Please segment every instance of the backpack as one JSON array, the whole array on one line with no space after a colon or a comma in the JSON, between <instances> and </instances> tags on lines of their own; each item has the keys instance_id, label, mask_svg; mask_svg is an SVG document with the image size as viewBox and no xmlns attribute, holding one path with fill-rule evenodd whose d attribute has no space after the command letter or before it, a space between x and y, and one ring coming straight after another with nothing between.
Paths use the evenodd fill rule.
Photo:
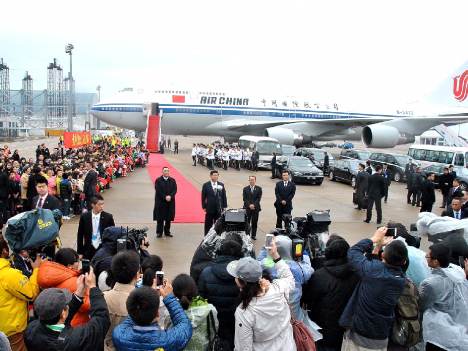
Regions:
<instances>
[{"instance_id":1,"label":"backpack","mask_svg":"<svg viewBox=\"0 0 468 351\"><path fill-rule=\"evenodd\" d=\"M420 341L421 327L420 317L418 304L419 298L419 292L417 286L412 281L407 278L404 289L397 303L395 311L395 316L390 337L393 342L399 345L408 347L416 345Z\"/></svg>"}]
</instances>

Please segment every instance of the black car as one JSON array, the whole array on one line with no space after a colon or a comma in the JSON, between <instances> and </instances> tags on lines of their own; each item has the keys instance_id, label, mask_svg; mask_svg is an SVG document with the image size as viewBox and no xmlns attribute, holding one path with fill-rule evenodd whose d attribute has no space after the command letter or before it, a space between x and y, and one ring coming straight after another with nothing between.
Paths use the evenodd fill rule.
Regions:
<instances>
[{"instance_id":1,"label":"black car","mask_svg":"<svg viewBox=\"0 0 468 351\"><path fill-rule=\"evenodd\" d=\"M398 182L406 180L405 167L411 157L407 155L401 154L390 153L378 152L374 152L369 156L369 160L374 168L378 165L383 166L383 164L387 164L393 176L393 180ZM413 160L413 164L418 165L418 163Z\"/></svg>"},{"instance_id":2,"label":"black car","mask_svg":"<svg viewBox=\"0 0 468 351\"><path fill-rule=\"evenodd\" d=\"M340 154L340 159L355 159L364 161L364 162L368 160L372 152L371 152L367 150L347 149L343 149L341 153Z\"/></svg>"},{"instance_id":3,"label":"black car","mask_svg":"<svg viewBox=\"0 0 468 351\"><path fill-rule=\"evenodd\" d=\"M349 183L354 188L356 184L357 175L359 171L359 164L363 162L356 160L337 160L334 165L330 167L329 180L333 181L337 180Z\"/></svg>"},{"instance_id":4,"label":"black car","mask_svg":"<svg viewBox=\"0 0 468 351\"><path fill-rule=\"evenodd\" d=\"M290 180L296 183L299 182L306 182L315 184L320 185L323 181L323 172L315 166L312 163L309 159L299 156L282 156L277 158L276 176L281 178L283 170L288 170L291 174Z\"/></svg>"},{"instance_id":5,"label":"black car","mask_svg":"<svg viewBox=\"0 0 468 351\"><path fill-rule=\"evenodd\" d=\"M435 188L439 188L439 180L440 176L444 173L444 168L448 168L450 166L447 164L443 164L437 163L424 168L423 171L426 174L430 173L434 173L435 176L434 183ZM463 190L468 190L468 169L464 167L454 167L454 171L456 172L457 176L461 181L460 185Z\"/></svg>"},{"instance_id":6,"label":"black car","mask_svg":"<svg viewBox=\"0 0 468 351\"><path fill-rule=\"evenodd\" d=\"M330 152L322 150L323 149L309 148L302 148L298 149L300 150L302 154L301 156L306 157L310 159L310 156L312 152L314 155L314 162L316 166L317 167L323 171L324 152L326 152L329 158L329 166L330 166L334 165L335 161L335 159Z\"/></svg>"},{"instance_id":7,"label":"black car","mask_svg":"<svg viewBox=\"0 0 468 351\"><path fill-rule=\"evenodd\" d=\"M332 142L326 142L328 143L319 144L320 147L324 147L333 148L338 146L338 145Z\"/></svg>"}]
</instances>

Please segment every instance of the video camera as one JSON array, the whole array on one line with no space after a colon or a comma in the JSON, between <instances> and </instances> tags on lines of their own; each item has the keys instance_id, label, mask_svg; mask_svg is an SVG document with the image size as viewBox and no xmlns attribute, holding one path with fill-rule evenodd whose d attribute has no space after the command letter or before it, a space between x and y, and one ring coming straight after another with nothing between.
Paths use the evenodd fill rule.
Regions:
<instances>
[{"instance_id":1,"label":"video camera","mask_svg":"<svg viewBox=\"0 0 468 351\"><path fill-rule=\"evenodd\" d=\"M231 209L226 211L215 221L214 228L217 234L219 235L224 232L232 232L230 231L239 232L243 232L250 233L250 227L247 218L246 211L243 209Z\"/></svg>"},{"instance_id":2,"label":"video camera","mask_svg":"<svg viewBox=\"0 0 468 351\"><path fill-rule=\"evenodd\" d=\"M149 228L145 227L141 229L131 228L127 228L126 230L122 230L120 238L117 241L117 252L121 252L127 250L133 250L138 251L142 245L145 238L147 238L147 232ZM150 245L148 241L145 245L147 247Z\"/></svg>"},{"instance_id":3,"label":"video camera","mask_svg":"<svg viewBox=\"0 0 468 351\"><path fill-rule=\"evenodd\" d=\"M323 211L315 210L306 214L306 217L298 217L292 218L291 214L283 214L282 218L285 223L285 229L277 229L278 235L286 235L292 239L292 256L295 261L302 261L304 248L307 251L311 259L312 266L316 269L323 267L325 259L325 246L319 239L319 234L329 233L329 225L331 222L329 210Z\"/></svg>"}]
</instances>

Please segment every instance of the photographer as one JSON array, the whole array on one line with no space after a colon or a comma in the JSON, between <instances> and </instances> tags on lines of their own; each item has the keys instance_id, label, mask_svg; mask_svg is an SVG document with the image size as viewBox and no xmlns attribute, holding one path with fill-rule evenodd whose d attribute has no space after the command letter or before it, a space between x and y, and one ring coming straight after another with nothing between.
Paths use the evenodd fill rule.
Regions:
<instances>
[{"instance_id":1,"label":"photographer","mask_svg":"<svg viewBox=\"0 0 468 351\"><path fill-rule=\"evenodd\" d=\"M276 244L278 252L282 259L289 267L295 279L295 289L290 293L289 298L290 304L297 321L303 321L303 313L300 306L300 302L302 295L302 285L308 281L314 272L314 270L311 265L310 257L305 250L303 254L303 261L298 262L293 260L292 241L288 236L282 235L278 235L276 238ZM261 264L263 269L267 269L275 280L278 278L278 273L276 269L273 257L268 252L264 246L259 253L257 259Z\"/></svg>"},{"instance_id":2,"label":"photographer","mask_svg":"<svg viewBox=\"0 0 468 351\"><path fill-rule=\"evenodd\" d=\"M95 277L91 267L90 272L80 276L76 282L75 292L72 296L69 290L52 288L44 291L39 295L34 304L34 308L39 318L28 325L25 332L25 342L29 351L60 350L98 351L103 350L105 336L109 328L110 324L108 309L102 293L96 286ZM90 321L85 325L74 328L70 326L70 322L83 303L84 294L88 289L91 303L90 314Z\"/></svg>"},{"instance_id":3,"label":"photographer","mask_svg":"<svg viewBox=\"0 0 468 351\"><path fill-rule=\"evenodd\" d=\"M102 235L102 248L96 252L91 262L91 264L95 270L96 277L99 279L101 273L110 269L113 257L118 253L118 239L120 239L126 235L128 236L126 228L113 226L106 228ZM130 242L126 242L127 245L126 250L135 250L140 256L141 263L149 255L147 248L148 241L145 235L147 233L140 233L142 239L141 243L138 242L139 238L131 238ZM131 228L128 233L134 232Z\"/></svg>"},{"instance_id":4,"label":"photographer","mask_svg":"<svg viewBox=\"0 0 468 351\"><path fill-rule=\"evenodd\" d=\"M45 290L51 288L66 289L73 293L74 293L77 287L77 281L82 273L78 268L79 264L79 257L77 252L70 248L63 248L58 250L55 256L54 262L46 261L41 263L40 269L37 279L39 286ZM89 312L90 308L89 293L87 290L82 296L82 305L71 321L71 326L74 327L85 325L89 322Z\"/></svg>"},{"instance_id":5,"label":"photographer","mask_svg":"<svg viewBox=\"0 0 468 351\"><path fill-rule=\"evenodd\" d=\"M34 301L39 292L39 287L37 283L38 268L42 261L38 254L35 262L30 263L33 269L33 273L29 279L18 270L12 267L9 261L9 248L7 242L0 233L0 248L1 252L0 265L0 300L3 302L0 305L0 330L8 337L12 350L26 350L23 335L28 319L28 302Z\"/></svg>"}]
</instances>

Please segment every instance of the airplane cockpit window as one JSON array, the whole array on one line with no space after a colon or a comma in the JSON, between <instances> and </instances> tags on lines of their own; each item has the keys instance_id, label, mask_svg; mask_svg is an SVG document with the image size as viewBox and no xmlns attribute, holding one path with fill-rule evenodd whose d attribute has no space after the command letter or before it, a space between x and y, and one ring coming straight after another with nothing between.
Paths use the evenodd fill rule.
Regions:
<instances>
[{"instance_id":1,"label":"airplane cockpit window","mask_svg":"<svg viewBox=\"0 0 468 351\"><path fill-rule=\"evenodd\" d=\"M127 91L132 92L133 92L133 88L131 87L126 87L122 89L121 92Z\"/></svg>"}]
</instances>

